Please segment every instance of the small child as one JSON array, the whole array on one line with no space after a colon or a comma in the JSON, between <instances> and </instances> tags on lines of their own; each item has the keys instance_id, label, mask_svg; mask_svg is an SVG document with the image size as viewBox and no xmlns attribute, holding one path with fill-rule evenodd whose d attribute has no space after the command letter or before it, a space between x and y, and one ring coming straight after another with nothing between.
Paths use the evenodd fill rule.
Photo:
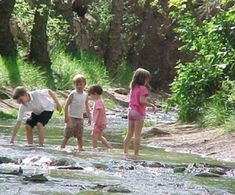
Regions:
<instances>
[{"instance_id":1,"label":"small child","mask_svg":"<svg viewBox=\"0 0 235 195\"><path fill-rule=\"evenodd\" d=\"M88 90L88 94L90 95L94 102L93 111L93 124L92 137L92 141L93 149L96 149L97 147L97 140L101 141L104 146L109 149L111 148L111 146L103 135L103 131L106 127L106 116L104 104L101 96L103 92L103 90L101 86L97 85L92 85Z\"/></svg>"},{"instance_id":2,"label":"small child","mask_svg":"<svg viewBox=\"0 0 235 195\"><path fill-rule=\"evenodd\" d=\"M133 136L133 134L135 135L135 139L134 152L135 156L139 156L139 151L141 139L141 132L143 127L145 115L145 108L148 107L152 107L154 111L155 110L155 106L153 104L149 103L147 98L148 96L148 91L146 87L145 86L148 82L150 78L150 74L147 70L140 68L138 68L134 73L132 80L130 84L129 105L128 112L128 132L124 140L124 154L128 156L128 150L130 141Z\"/></svg>"},{"instance_id":3,"label":"small child","mask_svg":"<svg viewBox=\"0 0 235 195\"><path fill-rule=\"evenodd\" d=\"M25 127L27 139L27 141L29 145L33 144L33 134L32 129L36 126L38 130L39 142L39 146L42 147L44 143L44 139L45 135L44 127L48 122L52 116L55 105L56 105L56 110L61 111L61 107L56 97L53 92L49 89L37 90L29 92L23 87L18 86L14 89L13 94L13 100L14 98L19 105L20 103L19 110L17 120L17 121L13 129L12 136L10 142L10 143L14 143L14 140L19 128L20 128L21 122L23 120L25 112L31 112L31 117L26 120Z\"/></svg>"},{"instance_id":4,"label":"small child","mask_svg":"<svg viewBox=\"0 0 235 195\"><path fill-rule=\"evenodd\" d=\"M64 122L65 120L66 126L64 132L64 138L61 145L61 148L65 148L66 145L70 137L74 137L77 138L78 149L83 152L83 115L85 110L88 118L88 122L90 125L91 119L90 112L88 102L88 96L84 89L86 85L86 80L84 76L79 74L78 74L74 76L73 81L74 86L75 90L72 91L69 95L66 101L65 106L65 117Z\"/></svg>"}]
</instances>

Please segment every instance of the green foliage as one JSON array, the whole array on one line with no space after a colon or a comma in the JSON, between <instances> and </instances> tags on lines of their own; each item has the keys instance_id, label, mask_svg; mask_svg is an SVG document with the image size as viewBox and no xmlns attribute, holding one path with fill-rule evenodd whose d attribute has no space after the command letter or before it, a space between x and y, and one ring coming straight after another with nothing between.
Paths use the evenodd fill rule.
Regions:
<instances>
[{"instance_id":1,"label":"green foliage","mask_svg":"<svg viewBox=\"0 0 235 195\"><path fill-rule=\"evenodd\" d=\"M51 14L48 21L48 28L47 32L49 40L49 45L50 45L52 50L66 45L72 37L71 36L69 32L69 26L68 22L63 19L63 18L59 16L60 17L53 17Z\"/></svg>"},{"instance_id":2,"label":"green foliage","mask_svg":"<svg viewBox=\"0 0 235 195\"><path fill-rule=\"evenodd\" d=\"M17 113L17 111L15 110L13 111L12 111L9 113L7 113L0 111L0 119L16 119Z\"/></svg>"},{"instance_id":3,"label":"green foliage","mask_svg":"<svg viewBox=\"0 0 235 195\"><path fill-rule=\"evenodd\" d=\"M108 34L110 27L110 23L112 19L113 16L111 12L112 0L108 0L104 1L97 1L92 3L89 7L89 11L92 16L98 21L96 22L92 22L87 25L86 24L86 29L89 33L87 34L89 34L96 38L94 39L93 40L93 46L100 45L104 44Z\"/></svg>"},{"instance_id":4,"label":"green foliage","mask_svg":"<svg viewBox=\"0 0 235 195\"><path fill-rule=\"evenodd\" d=\"M26 88L45 87L46 85L46 78L45 74L38 69L38 68L19 59L16 61L12 59L4 59L0 56L0 76L1 74L0 81L0 85L2 86L17 85L23 85L28 87Z\"/></svg>"},{"instance_id":5,"label":"green foliage","mask_svg":"<svg viewBox=\"0 0 235 195\"><path fill-rule=\"evenodd\" d=\"M88 86L89 85L94 83L98 83L103 86L107 86L110 85L110 79L106 70L103 64L102 60L94 56L90 55L85 52L82 51L81 54L80 59L74 58L71 56L67 54L62 50L55 50L52 54L52 62L53 60L52 69L55 76L55 82L56 88L61 89L71 88L72 84L72 78L77 74L83 74L86 78Z\"/></svg>"},{"instance_id":6,"label":"green foliage","mask_svg":"<svg viewBox=\"0 0 235 195\"><path fill-rule=\"evenodd\" d=\"M116 105L115 101L111 99L105 98L104 101L105 103L105 107L108 109L113 109L117 106Z\"/></svg>"},{"instance_id":7,"label":"green foliage","mask_svg":"<svg viewBox=\"0 0 235 195\"><path fill-rule=\"evenodd\" d=\"M192 62L184 63L179 63L177 66L177 76L172 84L171 89L173 94L170 99L170 103L177 106L180 121L196 120L201 115L205 114L204 122L210 120L210 124L218 125L224 123L228 110L235 110L234 104L230 101L233 95L230 90L234 90L231 84L235 78L234 74L235 68L235 62L234 58L235 52L234 42L230 41L235 38L234 22L235 18L234 9L232 8L227 12L222 12L211 18L206 20L199 24L196 19L191 14L187 13L178 18L178 26L176 30L179 36L180 41L183 43L181 50L194 56Z\"/></svg>"},{"instance_id":8,"label":"green foliage","mask_svg":"<svg viewBox=\"0 0 235 195\"><path fill-rule=\"evenodd\" d=\"M129 84L132 78L133 70L132 70L130 65L126 62L124 61L120 64L119 64L116 75L114 79L114 85L115 83L117 84L125 87L129 87Z\"/></svg>"},{"instance_id":9,"label":"green foliage","mask_svg":"<svg viewBox=\"0 0 235 195\"><path fill-rule=\"evenodd\" d=\"M150 127L154 125L154 122L150 120L145 120L144 123L144 127Z\"/></svg>"},{"instance_id":10,"label":"green foliage","mask_svg":"<svg viewBox=\"0 0 235 195\"><path fill-rule=\"evenodd\" d=\"M186 4L187 0L169 0L169 7L175 7L181 10L186 8Z\"/></svg>"},{"instance_id":11,"label":"green foliage","mask_svg":"<svg viewBox=\"0 0 235 195\"><path fill-rule=\"evenodd\" d=\"M222 130L225 132L230 132L235 131L235 115L233 112L227 119L222 127Z\"/></svg>"},{"instance_id":12,"label":"green foliage","mask_svg":"<svg viewBox=\"0 0 235 195\"><path fill-rule=\"evenodd\" d=\"M30 6L25 0L16 0L15 6L13 11L12 18L16 23L19 29L15 29L18 31L19 41L22 41L18 43L22 46L22 44L27 44L25 43L20 43L23 42L28 42L30 39L30 33L32 29L33 25L33 21L34 17L35 7Z\"/></svg>"}]
</instances>

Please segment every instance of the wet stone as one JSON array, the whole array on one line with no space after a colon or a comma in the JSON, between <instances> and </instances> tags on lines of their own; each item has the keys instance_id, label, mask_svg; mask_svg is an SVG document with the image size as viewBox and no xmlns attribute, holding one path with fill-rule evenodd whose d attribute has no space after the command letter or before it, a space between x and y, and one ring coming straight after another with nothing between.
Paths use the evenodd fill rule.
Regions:
<instances>
[{"instance_id":1,"label":"wet stone","mask_svg":"<svg viewBox=\"0 0 235 195\"><path fill-rule=\"evenodd\" d=\"M166 136L171 134L167 132L159 129L155 127L154 127L149 130L143 133L142 135L144 139L156 136Z\"/></svg>"},{"instance_id":2,"label":"wet stone","mask_svg":"<svg viewBox=\"0 0 235 195\"><path fill-rule=\"evenodd\" d=\"M84 170L84 168L79 166L65 166L63 167L59 167L58 169L72 170Z\"/></svg>"},{"instance_id":3,"label":"wet stone","mask_svg":"<svg viewBox=\"0 0 235 195\"><path fill-rule=\"evenodd\" d=\"M95 168L104 170L108 169L108 165L100 163L95 163L93 164Z\"/></svg>"},{"instance_id":4,"label":"wet stone","mask_svg":"<svg viewBox=\"0 0 235 195\"><path fill-rule=\"evenodd\" d=\"M182 173L187 169L184 167L176 167L173 169L174 173Z\"/></svg>"},{"instance_id":5,"label":"wet stone","mask_svg":"<svg viewBox=\"0 0 235 195\"><path fill-rule=\"evenodd\" d=\"M130 193L132 192L128 189L124 187L120 186L109 186L105 188L102 190L112 193Z\"/></svg>"},{"instance_id":6,"label":"wet stone","mask_svg":"<svg viewBox=\"0 0 235 195\"><path fill-rule=\"evenodd\" d=\"M196 173L195 176L206 177L220 177L220 175L218 174L207 172L204 172L200 173Z\"/></svg>"},{"instance_id":7,"label":"wet stone","mask_svg":"<svg viewBox=\"0 0 235 195\"><path fill-rule=\"evenodd\" d=\"M166 167L166 165L162 163L158 162L152 162L147 165L147 166L151 168L159 168Z\"/></svg>"},{"instance_id":8,"label":"wet stone","mask_svg":"<svg viewBox=\"0 0 235 195\"><path fill-rule=\"evenodd\" d=\"M213 168L209 169L210 174L211 173L214 173L220 175L225 175L226 173L226 171L224 169L220 168Z\"/></svg>"},{"instance_id":9,"label":"wet stone","mask_svg":"<svg viewBox=\"0 0 235 195\"><path fill-rule=\"evenodd\" d=\"M74 164L74 162L68 159L62 158L64 159L59 159L53 160L53 163L52 161L50 165L53 166L71 166L69 165Z\"/></svg>"},{"instance_id":10,"label":"wet stone","mask_svg":"<svg viewBox=\"0 0 235 195\"><path fill-rule=\"evenodd\" d=\"M0 157L0 164L5 163L16 163L16 161L12 159L5 157Z\"/></svg>"},{"instance_id":11,"label":"wet stone","mask_svg":"<svg viewBox=\"0 0 235 195\"><path fill-rule=\"evenodd\" d=\"M42 174L35 174L37 175L25 176L23 179L23 180L28 181L39 183L43 183L48 181L48 179Z\"/></svg>"}]
</instances>

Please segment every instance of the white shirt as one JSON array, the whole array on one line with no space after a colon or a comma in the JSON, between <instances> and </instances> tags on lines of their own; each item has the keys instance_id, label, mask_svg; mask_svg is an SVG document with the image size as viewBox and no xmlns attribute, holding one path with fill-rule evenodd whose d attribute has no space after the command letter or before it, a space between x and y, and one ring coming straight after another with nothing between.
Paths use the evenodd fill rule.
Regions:
<instances>
[{"instance_id":1,"label":"white shirt","mask_svg":"<svg viewBox=\"0 0 235 195\"><path fill-rule=\"evenodd\" d=\"M44 111L53 111L55 106L51 97L48 92L48 89L45 89L41 90L37 90L30 92L29 93L30 101L24 104L20 104L17 120L20 121L22 121L24 117L25 112L32 112L37 115L38 115Z\"/></svg>"},{"instance_id":2,"label":"white shirt","mask_svg":"<svg viewBox=\"0 0 235 195\"><path fill-rule=\"evenodd\" d=\"M71 96L72 96L72 100L71 103L68 108L68 112L69 116L74 118L78 118L82 119L83 118L83 114L85 111L85 105L87 97L87 93L85 92L79 93L75 90L74 90L68 95Z\"/></svg>"}]
</instances>

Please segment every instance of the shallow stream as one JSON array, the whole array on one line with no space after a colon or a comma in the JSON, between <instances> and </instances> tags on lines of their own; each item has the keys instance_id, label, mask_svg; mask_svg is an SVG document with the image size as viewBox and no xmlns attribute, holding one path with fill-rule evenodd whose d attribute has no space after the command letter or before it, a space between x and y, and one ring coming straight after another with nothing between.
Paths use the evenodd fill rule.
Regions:
<instances>
[{"instance_id":1,"label":"shallow stream","mask_svg":"<svg viewBox=\"0 0 235 195\"><path fill-rule=\"evenodd\" d=\"M79 152L76 148L76 140L71 139L66 149L61 150L59 146L63 137L63 120L57 117L53 118L48 125L46 131L45 148L36 147L38 139L36 129L34 134L35 145L31 147L25 147L26 140L23 125L18 134L14 145L9 145L10 136L14 121L0 120L0 157L6 157L13 162L0 163L0 194L22 194L29 195L36 194L41 195L56 194L60 195L79 194L93 195L106 194L144 194L148 195L163 194L235 194L235 173L234 169L229 170L226 174L220 177L198 177L191 173L174 173L174 166L188 165L197 163L202 164L235 167L235 163L223 162L201 157L195 155L183 154L172 152L167 152L162 149L152 148L143 145L141 148L141 155L140 159L126 159L122 154L122 144L123 136L127 126L127 120L123 116L121 108L108 112L108 127L104 134L111 143L114 148L109 151L103 149L101 144L98 151L94 152L91 147L90 131L90 127L85 124L85 132L84 139L85 151ZM161 113L156 116L149 115L149 121L174 122L176 114L172 113L167 114ZM34 182L25 180L25 176L30 176L36 174L42 174L49 180L45 182ZM9 174L15 170L18 171L20 166L24 173L20 175Z\"/></svg>"}]
</instances>

